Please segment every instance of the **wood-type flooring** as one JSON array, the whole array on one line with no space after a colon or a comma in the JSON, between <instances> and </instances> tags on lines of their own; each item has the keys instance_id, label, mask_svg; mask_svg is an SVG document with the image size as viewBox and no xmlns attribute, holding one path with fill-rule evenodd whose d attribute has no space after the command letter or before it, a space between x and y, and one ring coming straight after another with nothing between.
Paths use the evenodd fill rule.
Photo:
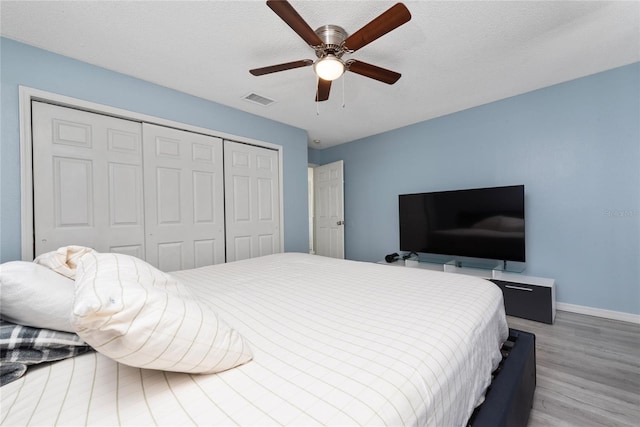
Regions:
<instances>
[{"instance_id":1,"label":"wood-type flooring","mask_svg":"<svg viewBox=\"0 0 640 427\"><path fill-rule=\"evenodd\" d=\"M528 427L553 426L640 426L640 324L629 323L562 311L558 311L553 325L508 316L509 327L530 332L536 334L537 385Z\"/></svg>"}]
</instances>

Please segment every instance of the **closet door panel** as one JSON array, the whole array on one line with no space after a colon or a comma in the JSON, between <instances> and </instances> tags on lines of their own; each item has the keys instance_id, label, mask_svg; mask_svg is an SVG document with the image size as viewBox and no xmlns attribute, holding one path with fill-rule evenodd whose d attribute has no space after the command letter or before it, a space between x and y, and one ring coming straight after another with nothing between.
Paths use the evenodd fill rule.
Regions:
<instances>
[{"instance_id":1,"label":"closet door panel","mask_svg":"<svg viewBox=\"0 0 640 427\"><path fill-rule=\"evenodd\" d=\"M227 256L227 261L232 261L281 252L280 229L279 168L277 151L230 141L224 141L225 159L225 201Z\"/></svg>"},{"instance_id":2,"label":"closet door panel","mask_svg":"<svg viewBox=\"0 0 640 427\"><path fill-rule=\"evenodd\" d=\"M182 213L190 207L183 205L183 201L181 197L182 191L182 180L183 173L182 169L174 168L158 167L156 170L156 184L151 191L155 193L156 199L157 223L160 225L166 225L175 224L180 225L184 222ZM146 189L149 189L149 184Z\"/></svg>"},{"instance_id":3,"label":"closet door panel","mask_svg":"<svg viewBox=\"0 0 640 427\"><path fill-rule=\"evenodd\" d=\"M274 221L275 217L273 209L274 209L273 203L274 197L273 191L274 184L273 180L269 179L259 178L257 181L258 207L258 217L259 221Z\"/></svg>"},{"instance_id":4,"label":"closet door panel","mask_svg":"<svg viewBox=\"0 0 640 427\"><path fill-rule=\"evenodd\" d=\"M141 225L142 213L140 206L140 200L142 200L142 188L140 168L137 166L115 163L109 164L109 197L110 219L111 226L115 227L120 226L132 226Z\"/></svg>"},{"instance_id":5,"label":"closet door panel","mask_svg":"<svg viewBox=\"0 0 640 427\"><path fill-rule=\"evenodd\" d=\"M234 235L230 249L228 246L228 262L236 261L253 257L258 255L253 249L252 236L248 235Z\"/></svg>"},{"instance_id":6,"label":"closet door panel","mask_svg":"<svg viewBox=\"0 0 640 427\"><path fill-rule=\"evenodd\" d=\"M219 203L218 200L222 200L223 195L217 193L215 182L216 177L214 173L194 171L192 175L194 207L194 222L198 224L213 224L221 219L216 218L216 207Z\"/></svg>"},{"instance_id":7,"label":"closet door panel","mask_svg":"<svg viewBox=\"0 0 640 427\"><path fill-rule=\"evenodd\" d=\"M205 266L215 264L217 257L221 256L224 257L224 254L219 254L218 251L219 249L216 240L202 240L194 241L194 267L196 268Z\"/></svg>"},{"instance_id":8,"label":"closet door panel","mask_svg":"<svg viewBox=\"0 0 640 427\"><path fill-rule=\"evenodd\" d=\"M93 162L89 160L68 158L53 157L54 167L54 190L55 224L56 228L67 227L91 227L94 223L93 206L94 202L93 185Z\"/></svg>"},{"instance_id":9,"label":"closet door panel","mask_svg":"<svg viewBox=\"0 0 640 427\"><path fill-rule=\"evenodd\" d=\"M273 234L265 235L258 236L258 241L259 255L261 256L270 254L274 253L276 247L276 243L274 241Z\"/></svg>"},{"instance_id":10,"label":"closet door panel","mask_svg":"<svg viewBox=\"0 0 640 427\"><path fill-rule=\"evenodd\" d=\"M192 254L187 250L190 248L185 248L185 241L179 241L177 242L163 242L157 244L157 267L163 271L174 271L193 268L188 257L192 258Z\"/></svg>"},{"instance_id":11,"label":"closet door panel","mask_svg":"<svg viewBox=\"0 0 640 427\"><path fill-rule=\"evenodd\" d=\"M229 195L233 202L233 209L230 211L231 215L229 220L234 223L248 223L251 219L251 184L249 176L242 176L234 175L232 181L231 192ZM243 173L249 173L247 170ZM239 174L243 172L235 172Z\"/></svg>"},{"instance_id":12,"label":"closet door panel","mask_svg":"<svg viewBox=\"0 0 640 427\"><path fill-rule=\"evenodd\" d=\"M135 122L33 101L32 107L35 256L68 245L80 245L92 247L99 251L107 252L122 248L144 248L141 131L141 125Z\"/></svg>"},{"instance_id":13,"label":"closet door panel","mask_svg":"<svg viewBox=\"0 0 640 427\"><path fill-rule=\"evenodd\" d=\"M224 223L224 198L222 140L218 138L150 124L143 124L144 156L145 221L146 229L146 260L164 271L172 271L225 262Z\"/></svg>"}]
</instances>

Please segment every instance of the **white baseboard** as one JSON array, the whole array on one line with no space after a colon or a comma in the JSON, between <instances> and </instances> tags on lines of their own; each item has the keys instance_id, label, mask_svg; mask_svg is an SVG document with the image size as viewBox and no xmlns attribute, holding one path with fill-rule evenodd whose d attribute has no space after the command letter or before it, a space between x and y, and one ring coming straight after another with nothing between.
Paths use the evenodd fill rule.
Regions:
<instances>
[{"instance_id":1,"label":"white baseboard","mask_svg":"<svg viewBox=\"0 0 640 427\"><path fill-rule=\"evenodd\" d=\"M628 322L638 324L640 324L640 315L636 314L602 309L565 303L556 302L556 309L558 310L570 312L604 318Z\"/></svg>"}]
</instances>

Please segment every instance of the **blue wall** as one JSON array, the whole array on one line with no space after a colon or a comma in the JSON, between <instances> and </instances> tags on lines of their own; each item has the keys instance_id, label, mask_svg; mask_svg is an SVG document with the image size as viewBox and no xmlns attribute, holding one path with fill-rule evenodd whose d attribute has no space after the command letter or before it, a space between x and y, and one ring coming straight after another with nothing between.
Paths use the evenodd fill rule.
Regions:
<instances>
[{"instance_id":1,"label":"blue wall","mask_svg":"<svg viewBox=\"0 0 640 427\"><path fill-rule=\"evenodd\" d=\"M317 164L319 163L319 159L321 159L322 153L322 151L320 150L309 148L308 151L308 159L309 163L313 164Z\"/></svg>"},{"instance_id":2,"label":"blue wall","mask_svg":"<svg viewBox=\"0 0 640 427\"><path fill-rule=\"evenodd\" d=\"M640 62L631 65L521 95L324 150L314 150L313 156L320 165L344 159L345 177L345 246L347 259L379 261L387 254L398 250L398 228L397 195L404 193L517 184L526 185L527 275L556 278L558 302L574 304L636 314L640 314Z\"/></svg>"},{"instance_id":3,"label":"blue wall","mask_svg":"<svg viewBox=\"0 0 640 427\"><path fill-rule=\"evenodd\" d=\"M284 178L284 247L286 251L308 251L307 177L307 134L304 130L262 118L160 86L23 44L4 38L0 38L1 121L0 174L0 262L21 258L20 213L20 174L18 85L26 86L145 114L231 134L255 139L283 146Z\"/></svg>"}]
</instances>

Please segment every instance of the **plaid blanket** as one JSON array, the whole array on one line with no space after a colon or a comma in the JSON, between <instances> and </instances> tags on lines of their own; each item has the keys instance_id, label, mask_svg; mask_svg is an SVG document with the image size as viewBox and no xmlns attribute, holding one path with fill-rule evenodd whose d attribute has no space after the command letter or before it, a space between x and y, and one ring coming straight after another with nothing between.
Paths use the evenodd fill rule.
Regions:
<instances>
[{"instance_id":1,"label":"plaid blanket","mask_svg":"<svg viewBox=\"0 0 640 427\"><path fill-rule=\"evenodd\" d=\"M59 360L75 356L92 350L79 336L73 333L24 326L11 323L0 319L0 387L21 377L26 371L28 365Z\"/></svg>"}]
</instances>

